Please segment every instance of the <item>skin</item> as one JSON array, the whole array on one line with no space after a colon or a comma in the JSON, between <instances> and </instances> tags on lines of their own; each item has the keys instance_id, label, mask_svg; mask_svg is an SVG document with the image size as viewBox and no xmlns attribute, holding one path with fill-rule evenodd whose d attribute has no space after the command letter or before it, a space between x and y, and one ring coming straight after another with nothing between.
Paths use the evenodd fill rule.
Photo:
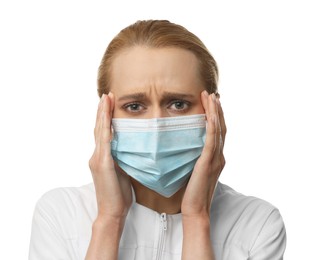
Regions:
<instances>
[{"instance_id":1,"label":"skin","mask_svg":"<svg viewBox=\"0 0 311 260\"><path fill-rule=\"evenodd\" d=\"M92 236L86 259L117 259L119 243L126 217L132 201L131 187L133 187L136 195L136 202L160 213L165 212L169 214L182 213L183 231L183 238L182 259L214 259L210 238L210 209L214 190L220 174L225 164L223 151L226 129L224 118L220 103L214 94L207 94L198 73L198 61L194 54L189 51L176 48L168 48L154 49L139 46L124 50L113 60L111 86L109 95L103 95L98 106L96 124L94 132L96 146L89 163L94 182L98 207L98 215L93 225ZM147 188L131 178L114 163L111 154L110 146L111 134L111 118L152 118L199 114L205 113L208 123L207 133L204 147L201 155L196 163L188 184L171 197L166 198Z\"/></svg>"}]
</instances>

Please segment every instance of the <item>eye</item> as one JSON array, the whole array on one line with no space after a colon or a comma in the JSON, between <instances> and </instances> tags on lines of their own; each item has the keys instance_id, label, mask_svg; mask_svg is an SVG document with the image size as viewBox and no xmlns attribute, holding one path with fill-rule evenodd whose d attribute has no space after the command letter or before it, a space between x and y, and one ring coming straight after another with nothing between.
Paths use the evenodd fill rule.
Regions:
<instances>
[{"instance_id":1,"label":"eye","mask_svg":"<svg viewBox=\"0 0 311 260\"><path fill-rule=\"evenodd\" d=\"M145 107L138 103L128 103L130 104L125 104L123 107L126 111L131 112L137 113L140 112L145 109Z\"/></svg>"},{"instance_id":2,"label":"eye","mask_svg":"<svg viewBox=\"0 0 311 260\"><path fill-rule=\"evenodd\" d=\"M187 111L190 107L190 103L187 101L179 100L175 100L177 101L173 101L170 103L168 108L177 112L182 112Z\"/></svg>"}]
</instances>

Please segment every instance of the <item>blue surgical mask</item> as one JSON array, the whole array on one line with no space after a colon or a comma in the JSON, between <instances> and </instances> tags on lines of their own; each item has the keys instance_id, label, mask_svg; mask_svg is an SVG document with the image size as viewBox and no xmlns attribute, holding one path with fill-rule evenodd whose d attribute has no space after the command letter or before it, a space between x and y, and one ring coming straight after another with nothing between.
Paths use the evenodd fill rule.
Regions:
<instances>
[{"instance_id":1,"label":"blue surgical mask","mask_svg":"<svg viewBox=\"0 0 311 260\"><path fill-rule=\"evenodd\" d=\"M130 176L139 182L143 185L165 197L170 197L186 184L197 160L201 154L204 144L206 133L206 121L204 113L199 115L145 119L113 119L112 123L114 135L111 143L112 155L117 164Z\"/></svg>"}]
</instances>

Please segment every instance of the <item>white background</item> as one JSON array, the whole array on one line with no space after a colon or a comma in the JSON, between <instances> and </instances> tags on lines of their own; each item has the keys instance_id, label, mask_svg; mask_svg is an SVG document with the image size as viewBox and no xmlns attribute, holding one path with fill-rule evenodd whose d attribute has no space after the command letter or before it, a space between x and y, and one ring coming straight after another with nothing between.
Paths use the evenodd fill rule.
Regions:
<instances>
[{"instance_id":1,"label":"white background","mask_svg":"<svg viewBox=\"0 0 311 260\"><path fill-rule=\"evenodd\" d=\"M98 99L96 92L96 79L99 62L109 41L124 27L140 19L166 19L181 24L201 38L219 63L220 81L219 88L228 128L225 152L228 163L221 176L222 182L247 195L253 195L269 201L280 209L287 229L288 241L285 259L306 259L310 254L310 200L309 177L311 173L310 158L311 67L310 10L306 1L299 0L283 1L220 0L216 1L73 1L11 0L0 3L0 147L0 172L1 176L0 213L1 259L27 259L32 215L35 203L45 191L61 186L79 186L92 181L87 164L94 147L93 130Z\"/></svg>"}]
</instances>

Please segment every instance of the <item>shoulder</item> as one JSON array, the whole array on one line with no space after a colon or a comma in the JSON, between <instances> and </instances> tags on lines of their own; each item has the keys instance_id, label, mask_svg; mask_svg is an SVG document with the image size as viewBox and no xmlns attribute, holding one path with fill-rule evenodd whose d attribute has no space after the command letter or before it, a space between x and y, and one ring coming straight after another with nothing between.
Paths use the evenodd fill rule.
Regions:
<instances>
[{"instance_id":1,"label":"shoulder","mask_svg":"<svg viewBox=\"0 0 311 260\"><path fill-rule=\"evenodd\" d=\"M82 205L86 203L89 204L94 198L95 193L93 183L78 187L62 187L53 189L44 193L37 203L37 207L40 207L57 211L60 211L65 209L73 213L76 211L76 206Z\"/></svg>"},{"instance_id":2,"label":"shoulder","mask_svg":"<svg viewBox=\"0 0 311 260\"><path fill-rule=\"evenodd\" d=\"M270 248L275 251L278 250L282 251L285 247L286 237L284 223L278 208L266 201L256 197L243 195L230 187L221 183L218 183L214 196L211 212L211 217L214 240L219 242L221 245L225 241L235 246L240 246L250 254L258 249L257 248L265 246ZM269 250L267 247L265 250Z\"/></svg>"},{"instance_id":3,"label":"shoulder","mask_svg":"<svg viewBox=\"0 0 311 260\"><path fill-rule=\"evenodd\" d=\"M275 206L268 202L259 198L252 196L247 196L243 194L236 191L230 187L226 185L219 182L216 189L214 196L213 202L213 206L214 210L218 212L220 211L235 212L238 214L242 212L246 213L251 212L257 211L263 214L268 214L272 211L277 209Z\"/></svg>"},{"instance_id":4,"label":"shoulder","mask_svg":"<svg viewBox=\"0 0 311 260\"><path fill-rule=\"evenodd\" d=\"M90 184L78 187L64 187L52 189L41 196L36 205L34 215L34 219L38 218L52 225L62 231L64 237L71 236L76 232L76 227L78 222L85 222L87 219L91 224L96 215L97 209L95 192L93 184Z\"/></svg>"},{"instance_id":5,"label":"shoulder","mask_svg":"<svg viewBox=\"0 0 311 260\"><path fill-rule=\"evenodd\" d=\"M84 256L89 242L93 220L97 214L96 199L93 183L79 187L72 187L56 188L45 193L38 201L35 208L33 216L29 252L29 259L61 259L83 259L79 256Z\"/></svg>"}]
</instances>

